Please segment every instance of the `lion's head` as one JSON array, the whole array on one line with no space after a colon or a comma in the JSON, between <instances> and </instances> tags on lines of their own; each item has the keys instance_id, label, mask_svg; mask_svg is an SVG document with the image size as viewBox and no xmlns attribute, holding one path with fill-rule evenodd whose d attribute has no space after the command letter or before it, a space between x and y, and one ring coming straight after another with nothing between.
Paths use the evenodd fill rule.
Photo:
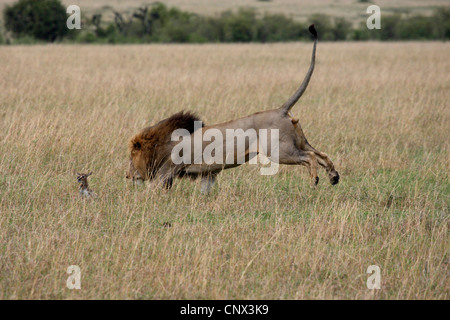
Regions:
<instances>
[{"instance_id":1,"label":"lion's head","mask_svg":"<svg viewBox=\"0 0 450 320\"><path fill-rule=\"evenodd\" d=\"M151 180L156 174L160 168L169 158L171 154L171 136L173 131L177 129L185 129L192 133L194 132L194 121L201 121L196 115L188 112L179 112L153 126L147 127L142 130L133 137L128 144L130 156L129 168L126 174L126 178L137 182L141 182L147 180ZM182 171L179 175L185 175Z\"/></svg>"}]
</instances>

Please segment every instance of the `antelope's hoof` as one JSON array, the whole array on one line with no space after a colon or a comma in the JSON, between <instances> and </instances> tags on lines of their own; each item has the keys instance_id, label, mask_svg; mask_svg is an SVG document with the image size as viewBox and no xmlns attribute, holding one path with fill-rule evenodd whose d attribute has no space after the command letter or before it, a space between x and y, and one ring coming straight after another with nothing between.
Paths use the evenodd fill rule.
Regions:
<instances>
[{"instance_id":1,"label":"antelope's hoof","mask_svg":"<svg viewBox=\"0 0 450 320\"><path fill-rule=\"evenodd\" d=\"M317 185L319 181L319 177L317 175L314 182L314 185Z\"/></svg>"}]
</instances>

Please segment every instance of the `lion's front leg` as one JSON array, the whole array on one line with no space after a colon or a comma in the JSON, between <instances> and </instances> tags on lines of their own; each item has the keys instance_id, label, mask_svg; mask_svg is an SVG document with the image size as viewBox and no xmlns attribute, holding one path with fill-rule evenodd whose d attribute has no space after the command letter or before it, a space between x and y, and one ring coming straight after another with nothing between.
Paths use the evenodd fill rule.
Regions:
<instances>
[{"instance_id":1,"label":"lion's front leg","mask_svg":"<svg viewBox=\"0 0 450 320\"><path fill-rule=\"evenodd\" d=\"M167 190L171 189L171 188L173 184L174 174L174 170L168 161L165 164L161 166L156 175L156 179L157 183L165 189Z\"/></svg>"},{"instance_id":2,"label":"lion's front leg","mask_svg":"<svg viewBox=\"0 0 450 320\"><path fill-rule=\"evenodd\" d=\"M201 193L205 195L208 195L214 184L216 179L216 174L207 174L209 175L202 176L201 179Z\"/></svg>"}]
</instances>

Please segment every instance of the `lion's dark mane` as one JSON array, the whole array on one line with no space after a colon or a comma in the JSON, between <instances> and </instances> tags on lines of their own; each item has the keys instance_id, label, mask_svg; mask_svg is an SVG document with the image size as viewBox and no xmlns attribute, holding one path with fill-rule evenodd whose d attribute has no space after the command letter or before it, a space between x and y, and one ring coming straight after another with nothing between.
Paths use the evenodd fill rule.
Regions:
<instances>
[{"instance_id":1,"label":"lion's dark mane","mask_svg":"<svg viewBox=\"0 0 450 320\"><path fill-rule=\"evenodd\" d=\"M131 158L134 152L142 152L144 155L147 162L147 169L150 177L153 177L161 166L167 161L171 154L171 148L172 144L171 137L173 131L177 129L185 129L190 133L194 133L194 121L202 121L195 113L181 111L168 118L163 120L152 126L147 127L143 129L132 138L129 143L129 150ZM181 171L176 174L181 177L187 177L196 178L197 174L188 174L183 171Z\"/></svg>"}]
</instances>

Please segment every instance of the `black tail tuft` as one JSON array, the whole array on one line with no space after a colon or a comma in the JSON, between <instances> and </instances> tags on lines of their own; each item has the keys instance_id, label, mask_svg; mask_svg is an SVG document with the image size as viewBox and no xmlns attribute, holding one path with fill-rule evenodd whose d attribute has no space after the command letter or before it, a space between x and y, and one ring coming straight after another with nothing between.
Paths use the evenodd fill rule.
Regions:
<instances>
[{"instance_id":1,"label":"black tail tuft","mask_svg":"<svg viewBox=\"0 0 450 320\"><path fill-rule=\"evenodd\" d=\"M317 32L314 26L314 24L312 24L309 26L309 30L310 32L314 37L315 38L316 38L317 40L318 36Z\"/></svg>"}]
</instances>

